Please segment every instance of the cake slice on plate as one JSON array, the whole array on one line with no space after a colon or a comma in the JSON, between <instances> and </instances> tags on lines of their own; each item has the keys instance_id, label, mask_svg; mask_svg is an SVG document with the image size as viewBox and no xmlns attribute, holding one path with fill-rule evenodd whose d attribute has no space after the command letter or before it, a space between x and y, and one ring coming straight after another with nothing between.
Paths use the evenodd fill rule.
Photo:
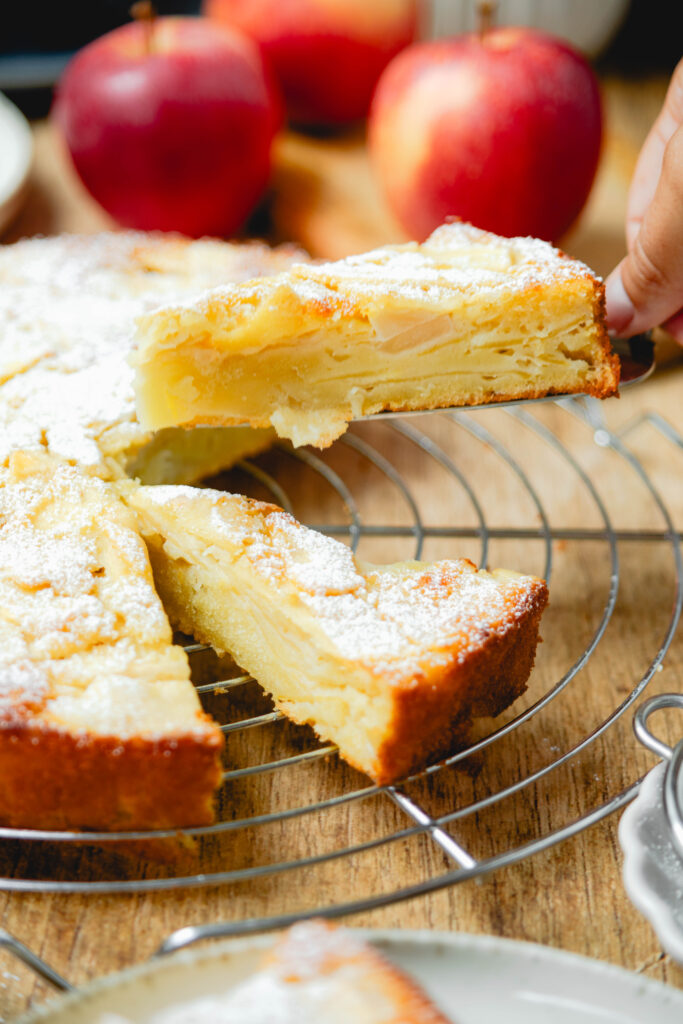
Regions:
<instances>
[{"instance_id":1,"label":"cake slice on plate","mask_svg":"<svg viewBox=\"0 0 683 1024\"><path fill-rule=\"evenodd\" d=\"M321 920L298 923L281 935L272 949L263 958L262 966L231 989L167 1007L152 1015L150 1024L323 1024L450 1024L448 1020L411 978L350 929L335 927ZM98 1024L129 1024L124 1018L106 1015Z\"/></svg>"},{"instance_id":2,"label":"cake slice on plate","mask_svg":"<svg viewBox=\"0 0 683 1024\"><path fill-rule=\"evenodd\" d=\"M467 559L433 563L405 562L382 567L360 564L347 546L301 525L278 507L206 488L120 486L147 542L157 588L174 627L231 655L272 695L277 706L295 722L310 724L321 738L335 742L347 761L383 785L441 758L466 741L473 716L497 715L524 691L534 661L540 617L547 601L546 584L540 579L503 570L479 571Z\"/></svg>"},{"instance_id":3,"label":"cake slice on plate","mask_svg":"<svg viewBox=\"0 0 683 1024\"><path fill-rule=\"evenodd\" d=\"M201 710L184 651L173 645L170 625L155 591L145 544L136 531L135 517L108 484L73 467L36 454L13 453L6 468L0 469L0 824L45 829L75 828L113 830L175 827L204 824L213 820L213 794L221 779L222 733Z\"/></svg>"},{"instance_id":4,"label":"cake slice on plate","mask_svg":"<svg viewBox=\"0 0 683 1024\"><path fill-rule=\"evenodd\" d=\"M348 421L387 410L404 411L479 404L555 394L586 393L604 398L617 392L619 364L611 349L604 325L604 288L588 268L544 242L527 238L503 238L458 222L439 227L423 244L394 245L332 263L293 265L278 275L217 289L198 300L174 304L140 317L135 355L137 407L141 424L148 429L197 424L249 424L255 427L271 427L297 444L310 443L324 448L345 431Z\"/></svg>"},{"instance_id":5,"label":"cake slice on plate","mask_svg":"<svg viewBox=\"0 0 683 1024\"><path fill-rule=\"evenodd\" d=\"M339 928L321 919L298 923L280 936L273 949L266 957L263 971L246 981L233 996L236 1005L256 1010L263 1003L260 997L269 989L280 997L270 1005L291 1009L289 1020L300 1022L308 1017L333 1024L352 1021L356 1024L449 1024L448 1020L411 978L350 929Z\"/></svg>"}]
</instances>

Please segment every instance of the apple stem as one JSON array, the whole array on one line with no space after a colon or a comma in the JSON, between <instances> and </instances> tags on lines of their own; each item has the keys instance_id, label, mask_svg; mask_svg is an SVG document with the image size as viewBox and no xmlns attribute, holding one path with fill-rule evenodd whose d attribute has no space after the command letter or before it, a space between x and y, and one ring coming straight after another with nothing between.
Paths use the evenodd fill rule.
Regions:
<instances>
[{"instance_id":1,"label":"apple stem","mask_svg":"<svg viewBox=\"0 0 683 1024\"><path fill-rule=\"evenodd\" d=\"M144 28L144 36L146 53L149 55L153 52L153 45L154 25L157 15L155 7L152 0L138 0L130 6L130 14L133 19L143 24Z\"/></svg>"},{"instance_id":2,"label":"apple stem","mask_svg":"<svg viewBox=\"0 0 683 1024\"><path fill-rule=\"evenodd\" d=\"M477 0L477 29L480 40L483 42L486 34L490 32L494 25L497 8L497 4L496 0Z\"/></svg>"}]
</instances>

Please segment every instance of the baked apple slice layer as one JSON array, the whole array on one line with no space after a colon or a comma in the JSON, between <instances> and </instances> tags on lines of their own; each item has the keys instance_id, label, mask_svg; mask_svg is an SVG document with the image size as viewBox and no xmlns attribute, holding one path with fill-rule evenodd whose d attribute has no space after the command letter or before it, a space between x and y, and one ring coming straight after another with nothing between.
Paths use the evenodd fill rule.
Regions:
<instances>
[{"instance_id":1,"label":"baked apple slice layer","mask_svg":"<svg viewBox=\"0 0 683 1024\"><path fill-rule=\"evenodd\" d=\"M534 660L540 618L548 598L544 581L504 570L478 571L469 560L399 563L382 567L360 564L346 545L307 528L277 507L209 489L121 484L123 497L137 514L140 529L147 542L157 588L174 627L228 653L272 695L278 707L294 721L311 725L322 739L336 742L344 759L380 783L392 782L450 753L467 740L473 717L497 715L524 691Z\"/></svg>"},{"instance_id":2,"label":"baked apple slice layer","mask_svg":"<svg viewBox=\"0 0 683 1024\"><path fill-rule=\"evenodd\" d=\"M426 242L387 247L333 263L294 265L278 275L213 290L197 301L160 309L139 318L137 348L132 357L136 370L136 398L139 420L148 430L173 426L248 424L254 427L270 426L297 445L307 443L325 447L344 432L348 421L387 410L403 411L472 405L555 394L586 393L605 398L617 391L619 363L610 346L604 324L604 288L587 267L544 242L525 238L502 238L459 222L441 226Z\"/></svg>"}]
</instances>

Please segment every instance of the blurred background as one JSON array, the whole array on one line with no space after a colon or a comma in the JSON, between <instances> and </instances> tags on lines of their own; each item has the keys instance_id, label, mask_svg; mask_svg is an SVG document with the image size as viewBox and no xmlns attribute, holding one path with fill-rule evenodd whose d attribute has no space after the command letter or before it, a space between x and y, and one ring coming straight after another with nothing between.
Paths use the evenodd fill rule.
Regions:
<instances>
[{"instance_id":1,"label":"blurred background","mask_svg":"<svg viewBox=\"0 0 683 1024\"><path fill-rule=\"evenodd\" d=\"M531 25L566 38L595 61L598 70L617 72L632 76L672 71L681 54L680 32L678 26L679 5L668 0L501 0L498 7L497 23ZM49 109L53 86L74 51L103 33L129 20L130 0L72 0L56 3L51 0L40 0L34 4L12 4L11 18L5 13L0 40L0 89L30 117L45 115ZM433 0L423 5L422 36L427 38L473 30L475 22L475 5L467 0ZM160 14L198 14L200 5L199 0L160 0L155 6Z\"/></svg>"},{"instance_id":2,"label":"blurred background","mask_svg":"<svg viewBox=\"0 0 683 1024\"><path fill-rule=\"evenodd\" d=\"M186 221L153 223L120 215L76 169L73 147L50 112L56 85L76 51L131 19L131 0L40 0L14 6L0 33L0 234L6 243L28 235L107 230L122 226L176 230L189 234L259 236L273 243L295 240L315 256L334 259L390 242L425 236L434 224L422 228L400 216L390 193L393 178L406 174L410 151L427 138L438 97L422 102L417 122L394 147L367 145L367 120L357 110L345 116L298 120L289 96L290 123L274 136L267 182L241 215L227 226L217 219L194 230ZM545 232L532 220L510 229L504 224L480 222L468 208L447 210L501 234L532 234L559 242L565 250L589 263L600 274L606 275L624 254L624 223L628 190L640 148L661 106L670 76L681 54L676 4L660 0L501 0L493 6L495 24L526 26L563 38L587 58L597 75L603 110L602 140L597 176L581 193L577 164L587 163L590 140L599 144L600 131L585 127L586 139L564 137L568 114L558 116L561 157L556 173L538 173L519 185L526 202L544 194L551 210L576 191L579 216ZM333 101L349 108L351 79L369 79L367 51L320 51L316 56L309 42L289 54L289 74L303 73L312 102L320 102L330 81ZM418 0L418 39L445 39L476 30L482 7L478 0ZM179 159L189 175L187 154L195 147L194 170L225 163L226 175L213 190L238 197L241 189L229 179L230 164L251 167L238 138L234 142L240 159L211 150L219 134L214 130L203 149L179 131L175 133ZM240 10L240 17L270 9L264 0L157 0L157 15L208 14ZM506 193L508 206L520 208L519 196L510 193L508 156L496 151L478 179L467 163L467 152L460 144L450 147L471 178L483 183L490 168L504 175L504 187L488 184L496 196ZM111 175L111 158L100 154L99 178L111 177L125 198L142 188L139 175L125 172L116 148L117 174ZM350 36L366 31L344 0L311 0L310 10L335 11ZM386 25L396 12L412 4L368 1L366 22ZM201 188L190 180L174 211L197 200L208 184L202 177ZM86 77L72 94L72 105L91 105L91 81ZM377 50L391 45L384 29L369 46ZM308 7L283 2L284 19ZM578 99L578 122L590 121L588 106ZM431 157L443 161L443 126L438 127L440 143ZM443 88L440 92L454 111L459 97ZM552 147L550 142L534 151L537 164ZM548 75L540 71L537 90L544 89ZM410 187L427 195L417 178ZM451 112L451 124L462 123L462 117ZM493 94L488 100L489 114L497 101ZM379 167L385 152L387 167Z\"/></svg>"}]
</instances>

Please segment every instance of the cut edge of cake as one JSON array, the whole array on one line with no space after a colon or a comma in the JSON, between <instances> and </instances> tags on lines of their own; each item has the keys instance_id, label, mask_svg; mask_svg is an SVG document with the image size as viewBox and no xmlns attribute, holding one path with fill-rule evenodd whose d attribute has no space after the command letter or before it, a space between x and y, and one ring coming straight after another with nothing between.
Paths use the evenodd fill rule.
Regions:
<instances>
[{"instance_id":1,"label":"cut edge of cake","mask_svg":"<svg viewBox=\"0 0 683 1024\"><path fill-rule=\"evenodd\" d=\"M272 695L277 706L294 722L311 725L321 739L335 742L343 758L381 784L390 783L444 757L467 743L473 717L498 715L523 693L534 662L540 618L547 602L547 588L543 580L503 570L479 571L466 559L427 563L402 563L379 567L358 563L346 545L307 528L279 508L221 492L179 487L137 487L128 483L121 489L147 542L156 584L173 626L222 651L226 651Z\"/></svg>"}]
</instances>

